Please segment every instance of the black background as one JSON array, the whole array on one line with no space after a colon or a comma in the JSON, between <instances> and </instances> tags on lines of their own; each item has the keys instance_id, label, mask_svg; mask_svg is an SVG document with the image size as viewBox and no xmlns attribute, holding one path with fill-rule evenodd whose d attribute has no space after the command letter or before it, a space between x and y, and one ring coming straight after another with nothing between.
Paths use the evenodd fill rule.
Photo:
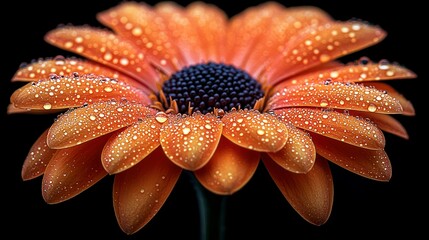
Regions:
<instances>
[{"instance_id":1,"label":"black background","mask_svg":"<svg viewBox=\"0 0 429 240\"><path fill-rule=\"evenodd\" d=\"M241 190L229 198L227 208L226 239L262 238L267 239L330 239L336 237L386 238L407 235L409 239L424 234L427 223L427 202L425 196L427 189L425 171L428 158L423 152L421 145L425 142L422 137L426 129L421 125L424 113L423 99L424 93L423 81L427 81L427 39L424 35L428 28L422 1L412 0L399 2L366 0L354 1L282 1L285 6L312 5L320 7L339 20L362 19L380 26L388 32L387 39L376 45L346 57L344 61L354 60L366 55L374 60L386 59L398 62L416 72L419 77L412 80L394 81L390 83L414 103L417 117L397 116L409 132L410 139L406 140L387 134L386 150L392 163L393 177L389 183L368 180L331 164L335 188L334 207L329 221L321 227L313 226L302 219L290 206L275 186L263 167L259 168L254 178ZM107 177L88 190L74 198L61 204L49 205L44 202L41 195L41 178L26 182L22 181L20 175L21 167L28 150L39 135L53 122L54 116L5 115L10 95L17 86L9 82L21 62L29 62L40 57L53 57L57 55L70 55L42 41L44 34L58 25L70 23L77 25L85 24L101 26L95 19L95 14L117 4L119 0L92 1L75 0L71 1L33 1L26 3L19 1L10 1L3 3L1 18L2 59L0 67L1 139L2 188L1 195L3 206L1 217L1 234L14 239L29 237L37 239L58 239L75 237L105 239L164 239L169 238L198 239L198 212L193 189L185 177L181 178L163 207L150 223L134 235L128 236L121 231L114 216L111 197L112 177ZM224 9L231 16L262 1L232 1L228 3L209 1ZM151 4L157 1L146 1ZM190 1L182 1L186 5Z\"/></svg>"}]
</instances>

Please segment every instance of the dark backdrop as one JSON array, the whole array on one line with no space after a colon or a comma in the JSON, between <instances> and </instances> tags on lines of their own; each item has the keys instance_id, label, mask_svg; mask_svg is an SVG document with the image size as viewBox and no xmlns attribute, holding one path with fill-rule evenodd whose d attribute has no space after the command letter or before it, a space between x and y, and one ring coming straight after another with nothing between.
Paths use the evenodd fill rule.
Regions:
<instances>
[{"instance_id":1,"label":"dark backdrop","mask_svg":"<svg viewBox=\"0 0 429 240\"><path fill-rule=\"evenodd\" d=\"M399 235L418 236L422 234L427 221L427 204L424 195L427 189L425 173L427 158L420 146L425 142L422 137L426 129L421 125L424 112L423 97L427 92L423 86L427 76L424 67L427 56L427 41L424 35L427 30L427 13L423 14L423 6L418 0L398 1L375 1L371 0L345 1L290 0L281 2L286 6L307 5L319 6L341 21L356 18L379 25L388 32L387 38L377 45L346 57L345 61L357 59L363 55L375 60L386 59L398 62L419 74L419 79L392 82L415 106L417 114L415 118L398 116L409 132L410 140L406 140L386 134L387 142L386 148L393 166L393 177L388 184L365 179L331 164L335 187L334 207L330 219L325 225L317 227L305 222L290 206L277 189L264 168L259 168L254 178L240 191L228 199L226 239L264 238L269 239L325 239L337 237L394 237ZM44 34L58 25L70 23L77 25L86 24L101 26L95 19L95 14L117 4L119 0L91 1L75 0L71 1L33 1L26 3L19 1L2 2L1 27L2 50L0 70L1 136L2 191L1 196L3 204L1 233L12 239L36 238L58 239L75 237L105 239L165 239L169 237L188 239L198 239L198 214L193 189L186 178L181 178L164 206L151 222L136 234L128 236L121 232L114 216L111 198L112 177L106 178L72 200L56 205L47 205L41 197L41 178L26 182L20 179L21 166L29 148L36 139L53 121L53 116L30 116L18 115L6 116L5 112L10 95L17 86L10 84L10 80L20 63L43 57L53 57L60 54L69 55L43 41ZM231 1L227 3L219 1L218 5L232 15L261 1ZM147 1L152 4L157 1Z\"/></svg>"}]
</instances>

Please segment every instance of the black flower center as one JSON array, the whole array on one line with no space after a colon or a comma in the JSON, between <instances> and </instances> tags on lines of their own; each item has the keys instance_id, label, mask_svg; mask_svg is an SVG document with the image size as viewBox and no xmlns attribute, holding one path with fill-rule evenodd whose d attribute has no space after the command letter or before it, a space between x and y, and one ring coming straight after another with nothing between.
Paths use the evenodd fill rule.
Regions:
<instances>
[{"instance_id":1,"label":"black flower center","mask_svg":"<svg viewBox=\"0 0 429 240\"><path fill-rule=\"evenodd\" d=\"M265 96L261 84L247 73L231 65L209 62L202 64L198 64L187 67L174 74L163 84L162 89L167 101L165 104L171 106L171 100L176 101L179 113L187 113L199 111L204 114L212 112L216 109L220 110L228 111L234 108L247 109L253 108L257 100Z\"/></svg>"}]
</instances>

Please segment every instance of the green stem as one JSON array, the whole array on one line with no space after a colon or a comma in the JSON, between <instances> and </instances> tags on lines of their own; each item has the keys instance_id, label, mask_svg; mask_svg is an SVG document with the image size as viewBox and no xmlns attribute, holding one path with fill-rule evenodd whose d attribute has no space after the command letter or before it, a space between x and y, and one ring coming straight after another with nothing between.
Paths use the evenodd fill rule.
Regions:
<instances>
[{"instance_id":1,"label":"green stem","mask_svg":"<svg viewBox=\"0 0 429 240\"><path fill-rule=\"evenodd\" d=\"M217 195L210 192L202 186L198 180L194 176L193 172L188 172L189 177L192 184L196 193L197 200L199 212L200 224L200 240L222 240L225 238L226 226L225 228L226 212L226 208L227 196Z\"/></svg>"}]
</instances>

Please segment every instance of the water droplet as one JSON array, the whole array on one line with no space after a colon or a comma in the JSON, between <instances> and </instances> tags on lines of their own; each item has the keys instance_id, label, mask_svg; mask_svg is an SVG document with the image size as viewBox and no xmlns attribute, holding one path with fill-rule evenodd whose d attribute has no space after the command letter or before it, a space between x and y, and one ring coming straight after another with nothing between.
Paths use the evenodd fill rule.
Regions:
<instances>
[{"instance_id":1,"label":"water droplet","mask_svg":"<svg viewBox=\"0 0 429 240\"><path fill-rule=\"evenodd\" d=\"M96 116L92 115L88 118L90 118L90 120L96 120Z\"/></svg>"},{"instance_id":2,"label":"water droplet","mask_svg":"<svg viewBox=\"0 0 429 240\"><path fill-rule=\"evenodd\" d=\"M136 27L132 29L131 33L135 36L140 36L143 32L141 28L140 27Z\"/></svg>"},{"instance_id":3,"label":"water droplet","mask_svg":"<svg viewBox=\"0 0 429 240\"><path fill-rule=\"evenodd\" d=\"M109 86L107 87L105 87L104 90L106 92L112 92L113 90L113 88Z\"/></svg>"},{"instance_id":4,"label":"water droplet","mask_svg":"<svg viewBox=\"0 0 429 240\"><path fill-rule=\"evenodd\" d=\"M184 135L186 135L190 133L191 131L191 129L189 128L185 128L182 130Z\"/></svg>"},{"instance_id":5,"label":"water droplet","mask_svg":"<svg viewBox=\"0 0 429 240\"><path fill-rule=\"evenodd\" d=\"M369 104L368 109L368 111L373 112L374 112L378 109L377 108L374 104Z\"/></svg>"},{"instance_id":6,"label":"water droplet","mask_svg":"<svg viewBox=\"0 0 429 240\"><path fill-rule=\"evenodd\" d=\"M324 54L320 55L319 59L322 63L327 62L331 60L330 56L327 54Z\"/></svg>"},{"instance_id":7,"label":"water droplet","mask_svg":"<svg viewBox=\"0 0 429 240\"><path fill-rule=\"evenodd\" d=\"M265 133L265 131L261 129L258 129L257 132L258 135L264 135Z\"/></svg>"},{"instance_id":8,"label":"water droplet","mask_svg":"<svg viewBox=\"0 0 429 240\"><path fill-rule=\"evenodd\" d=\"M210 130L212 128L211 125L207 124L205 126L206 129Z\"/></svg>"},{"instance_id":9,"label":"water droplet","mask_svg":"<svg viewBox=\"0 0 429 240\"><path fill-rule=\"evenodd\" d=\"M394 75L394 71L390 71L390 70L386 72L386 75L390 77Z\"/></svg>"},{"instance_id":10,"label":"water droplet","mask_svg":"<svg viewBox=\"0 0 429 240\"><path fill-rule=\"evenodd\" d=\"M123 112L123 108L119 107L117 109L118 112Z\"/></svg>"},{"instance_id":11,"label":"water droplet","mask_svg":"<svg viewBox=\"0 0 429 240\"><path fill-rule=\"evenodd\" d=\"M159 112L157 113L156 113L155 117L156 121L160 122L158 123L163 123L167 121L168 119L167 114L163 112Z\"/></svg>"},{"instance_id":12,"label":"water droplet","mask_svg":"<svg viewBox=\"0 0 429 240\"><path fill-rule=\"evenodd\" d=\"M359 59L359 63L365 65L369 63L370 61L371 60L367 57L362 57Z\"/></svg>"},{"instance_id":13,"label":"water droplet","mask_svg":"<svg viewBox=\"0 0 429 240\"><path fill-rule=\"evenodd\" d=\"M43 106L44 109L46 110L50 110L52 107L53 106L49 103L45 103Z\"/></svg>"},{"instance_id":14,"label":"water droplet","mask_svg":"<svg viewBox=\"0 0 429 240\"><path fill-rule=\"evenodd\" d=\"M74 42L68 41L64 43L64 47L66 48L70 48L73 47L73 43Z\"/></svg>"},{"instance_id":15,"label":"water droplet","mask_svg":"<svg viewBox=\"0 0 429 240\"><path fill-rule=\"evenodd\" d=\"M337 78L339 75L338 71L333 71L330 73L330 77L333 78Z\"/></svg>"},{"instance_id":16,"label":"water droplet","mask_svg":"<svg viewBox=\"0 0 429 240\"><path fill-rule=\"evenodd\" d=\"M113 59L113 55L109 52L106 52L103 57L104 60L109 61Z\"/></svg>"},{"instance_id":17,"label":"water droplet","mask_svg":"<svg viewBox=\"0 0 429 240\"><path fill-rule=\"evenodd\" d=\"M121 58L120 60L120 64L124 66L127 66L129 64L129 60L126 58Z\"/></svg>"},{"instance_id":18,"label":"water droplet","mask_svg":"<svg viewBox=\"0 0 429 240\"><path fill-rule=\"evenodd\" d=\"M61 66L65 64L65 58L63 56L59 55L60 56L56 56L54 59L55 65Z\"/></svg>"},{"instance_id":19,"label":"water droplet","mask_svg":"<svg viewBox=\"0 0 429 240\"><path fill-rule=\"evenodd\" d=\"M84 39L83 38L82 36L79 36L75 38L75 42L78 43L82 43Z\"/></svg>"},{"instance_id":20,"label":"water droplet","mask_svg":"<svg viewBox=\"0 0 429 240\"><path fill-rule=\"evenodd\" d=\"M341 30L341 32L346 33L348 33L350 31L348 27L342 27Z\"/></svg>"},{"instance_id":21,"label":"water droplet","mask_svg":"<svg viewBox=\"0 0 429 240\"><path fill-rule=\"evenodd\" d=\"M325 107L328 106L328 101L326 100L321 100L320 105L321 107Z\"/></svg>"},{"instance_id":22,"label":"water droplet","mask_svg":"<svg viewBox=\"0 0 429 240\"><path fill-rule=\"evenodd\" d=\"M361 29L361 25L357 23L356 23L352 25L352 29L356 31L360 30Z\"/></svg>"},{"instance_id":23,"label":"water droplet","mask_svg":"<svg viewBox=\"0 0 429 240\"><path fill-rule=\"evenodd\" d=\"M389 69L389 61L384 59L382 60L380 60L378 64L378 68L382 70L386 70Z\"/></svg>"}]
</instances>

